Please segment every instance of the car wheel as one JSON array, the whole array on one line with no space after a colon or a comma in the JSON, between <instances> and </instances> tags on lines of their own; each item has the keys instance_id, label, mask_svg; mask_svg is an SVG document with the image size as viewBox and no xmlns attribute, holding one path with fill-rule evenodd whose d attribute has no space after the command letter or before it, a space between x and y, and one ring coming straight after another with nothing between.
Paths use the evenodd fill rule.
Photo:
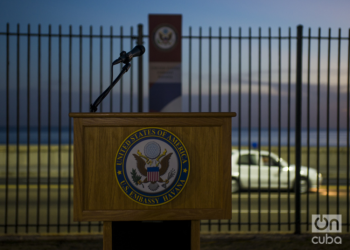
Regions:
<instances>
[{"instance_id":1,"label":"car wheel","mask_svg":"<svg viewBox=\"0 0 350 250\"><path fill-rule=\"evenodd\" d=\"M301 177L300 180L300 193L303 194L308 192L309 188L309 183L307 178L303 177ZM294 185L294 192L296 191L295 184Z\"/></svg>"},{"instance_id":2,"label":"car wheel","mask_svg":"<svg viewBox=\"0 0 350 250\"><path fill-rule=\"evenodd\" d=\"M239 190L239 181L237 179L233 178L232 181L232 193L237 193Z\"/></svg>"}]
</instances>

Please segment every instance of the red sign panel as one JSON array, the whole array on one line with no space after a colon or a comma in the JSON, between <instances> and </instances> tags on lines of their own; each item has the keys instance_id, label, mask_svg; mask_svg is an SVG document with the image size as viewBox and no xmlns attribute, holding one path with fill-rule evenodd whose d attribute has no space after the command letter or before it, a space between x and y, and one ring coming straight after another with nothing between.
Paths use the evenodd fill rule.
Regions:
<instances>
[{"instance_id":1,"label":"red sign panel","mask_svg":"<svg viewBox=\"0 0 350 250\"><path fill-rule=\"evenodd\" d=\"M149 15L149 68L149 94L149 110L152 112L181 112L181 70L182 50L181 46L182 26L182 15Z\"/></svg>"}]
</instances>

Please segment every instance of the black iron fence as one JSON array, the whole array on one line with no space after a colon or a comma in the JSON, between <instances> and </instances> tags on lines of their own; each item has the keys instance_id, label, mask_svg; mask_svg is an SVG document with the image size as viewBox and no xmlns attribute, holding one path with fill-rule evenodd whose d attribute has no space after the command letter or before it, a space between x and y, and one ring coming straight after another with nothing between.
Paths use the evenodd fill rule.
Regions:
<instances>
[{"instance_id":1,"label":"black iron fence","mask_svg":"<svg viewBox=\"0 0 350 250\"><path fill-rule=\"evenodd\" d=\"M251 156L257 150L261 158L263 150L273 153L296 167L287 167L288 183L301 182L305 179L312 179L311 171L303 169L301 165L314 168L317 173L315 185L306 194L300 194L300 186L295 184L295 189L282 189L282 173L285 168L279 167L277 175L273 176L274 167L271 162L267 164L268 174L267 181L261 173L257 179L252 178L254 170L262 173L263 163L248 162L247 186L243 185L244 165L240 164L237 178L241 191L232 194L232 221L201 221L201 231L288 231L297 233L311 231L313 214L342 214L342 232L349 232L350 221L349 181L349 109L350 33L344 37L339 29L337 36L332 36L329 29L327 35L322 35L320 28L315 35L299 26L295 32L289 28L284 35L280 28L275 36L270 28L264 36L261 28L254 36L250 28L244 35L241 29L234 36L231 27L224 36L220 27L217 35L213 35L211 27L205 35L200 27L195 35L190 27L187 35L182 35L183 51L183 112L217 112L236 111L238 116L233 119L232 136L232 147L240 152L247 150ZM68 112L88 112L90 104L112 81L111 63L123 49L127 51L136 45L144 43L147 50L148 36L143 34L142 25L138 26L137 35L131 27L127 35L121 27L116 36L112 27L106 35L101 27L97 35L91 27L86 31L81 27L73 34L73 28L53 30L50 25L44 33L40 25L34 33L29 25L25 30L7 24L6 31L0 33L0 101L1 109L0 134L0 226L4 233L91 232L101 232L102 223L78 223L72 221L73 128ZM148 56L146 52L143 57L134 61L131 70L121 81L99 107L99 112L148 112L148 77L147 66Z\"/></svg>"}]
</instances>

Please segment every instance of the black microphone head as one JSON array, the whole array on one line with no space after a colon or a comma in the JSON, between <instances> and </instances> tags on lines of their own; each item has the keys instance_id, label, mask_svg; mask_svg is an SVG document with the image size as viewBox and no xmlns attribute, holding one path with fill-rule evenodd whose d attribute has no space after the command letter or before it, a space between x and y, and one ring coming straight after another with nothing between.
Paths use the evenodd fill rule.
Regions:
<instances>
[{"instance_id":1,"label":"black microphone head","mask_svg":"<svg viewBox=\"0 0 350 250\"><path fill-rule=\"evenodd\" d=\"M125 63L125 64L131 61L133 57L143 56L141 55L143 55L145 51L145 47L142 45L136 45L131 51L127 53L126 54L124 50L121 54L120 52L120 57L111 64L114 65L121 63Z\"/></svg>"},{"instance_id":2,"label":"black microphone head","mask_svg":"<svg viewBox=\"0 0 350 250\"><path fill-rule=\"evenodd\" d=\"M139 48L141 52L139 56L143 55L145 51L145 47L142 45L136 45L138 46L135 46Z\"/></svg>"},{"instance_id":3,"label":"black microphone head","mask_svg":"<svg viewBox=\"0 0 350 250\"><path fill-rule=\"evenodd\" d=\"M142 45L138 45L134 47L128 54L129 58L131 58L143 55L145 51L145 47Z\"/></svg>"}]
</instances>

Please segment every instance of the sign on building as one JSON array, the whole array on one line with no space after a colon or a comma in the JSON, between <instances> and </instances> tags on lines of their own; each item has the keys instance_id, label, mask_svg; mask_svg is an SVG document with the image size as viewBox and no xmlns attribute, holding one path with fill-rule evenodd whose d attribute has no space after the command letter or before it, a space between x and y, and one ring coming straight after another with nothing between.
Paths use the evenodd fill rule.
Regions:
<instances>
[{"instance_id":1,"label":"sign on building","mask_svg":"<svg viewBox=\"0 0 350 250\"><path fill-rule=\"evenodd\" d=\"M182 52L181 42L182 30L182 15L149 15L149 99L149 112L182 112L181 89L181 80L182 74L181 70Z\"/></svg>"}]
</instances>

